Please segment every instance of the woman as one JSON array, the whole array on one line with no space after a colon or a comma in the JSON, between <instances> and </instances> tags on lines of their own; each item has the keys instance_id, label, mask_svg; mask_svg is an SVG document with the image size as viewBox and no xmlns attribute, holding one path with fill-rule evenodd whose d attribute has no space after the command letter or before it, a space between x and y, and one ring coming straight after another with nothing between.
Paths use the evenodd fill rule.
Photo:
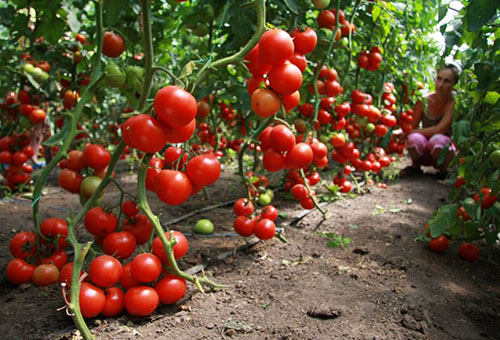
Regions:
<instances>
[{"instance_id":1,"label":"woman","mask_svg":"<svg viewBox=\"0 0 500 340\"><path fill-rule=\"evenodd\" d=\"M437 177L441 179L445 178L447 173L446 170L451 160L455 154L455 148L450 142L450 130L453 118L455 102L454 97L454 85L458 82L460 69L457 65L450 63L438 70L435 82L435 91L429 94L415 104L413 111L413 129L407 138L407 149L412 161L412 165L407 167L400 172L400 176L405 176L423 174L421 166L432 166L439 170ZM439 164L438 161L441 150L448 144L450 152L445 160ZM422 128L418 128L421 121L422 123Z\"/></svg>"}]
</instances>

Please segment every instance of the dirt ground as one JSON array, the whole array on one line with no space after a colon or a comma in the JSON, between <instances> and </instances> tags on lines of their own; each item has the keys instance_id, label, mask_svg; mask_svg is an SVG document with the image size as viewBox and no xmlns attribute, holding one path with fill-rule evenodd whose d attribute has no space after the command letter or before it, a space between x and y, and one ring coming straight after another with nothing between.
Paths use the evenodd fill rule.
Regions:
<instances>
[{"instance_id":1,"label":"dirt ground","mask_svg":"<svg viewBox=\"0 0 500 340\"><path fill-rule=\"evenodd\" d=\"M228 289L202 294L190 283L186 296L174 306L162 306L148 318L133 318L126 315L117 318L86 320L98 339L312 339L316 340L337 339L500 339L500 270L488 258L484 244L480 244L481 256L477 263L468 263L458 257L458 242L452 242L445 254L437 254L430 251L427 245L413 240L435 209L446 202L450 186L429 176L398 180L386 189L370 188L371 193L327 204L328 214L325 221L317 211L306 216L294 225L285 227L286 244L277 239L257 243L243 251L235 251L249 240L235 235L231 224L234 218L231 205L209 210L175 223L170 227L186 233L190 242L188 255L179 262L185 271L201 263L208 263L205 273L218 283L229 285ZM58 286L38 287L31 284L15 287L5 279L5 266L11 258L8 248L9 239L18 231L30 229L32 224L30 201L19 196L0 200L0 339L49 339L53 340L80 339L64 310L56 310L64 304ZM242 188L230 170L216 184L208 189L210 200L204 200L201 193L179 207L167 207L151 195L151 205L164 223L205 206L237 199L242 196ZM53 181L41 202L42 217L56 216L64 218L71 210L79 210L78 197L60 190ZM277 193L273 204L288 216L277 221L284 225L303 212L298 203L280 198L283 193ZM212 237L193 236L192 228L199 218L210 218L217 229ZM328 247L326 233L350 238L352 242L344 247ZM123 171L118 177L127 190L133 190L135 177ZM110 187L104 198L104 202L116 202L118 191ZM500 264L500 251L496 246L490 255L493 261ZM223 260L216 260L218 255L233 252ZM85 238L85 233L80 225L79 233Z\"/></svg>"}]
</instances>

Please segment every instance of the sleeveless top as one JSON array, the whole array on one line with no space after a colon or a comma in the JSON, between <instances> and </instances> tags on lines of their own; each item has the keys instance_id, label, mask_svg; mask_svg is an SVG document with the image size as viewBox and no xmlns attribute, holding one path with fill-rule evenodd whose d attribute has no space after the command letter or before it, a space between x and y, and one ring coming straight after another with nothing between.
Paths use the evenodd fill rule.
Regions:
<instances>
[{"instance_id":1,"label":"sleeveless top","mask_svg":"<svg viewBox=\"0 0 500 340\"><path fill-rule=\"evenodd\" d=\"M444 114L442 114L438 117L430 117L428 113L427 100L427 98L424 99L426 100L422 100L423 105L422 116L422 124L423 128L431 127L433 126L437 126L440 122L444 116ZM447 129L449 130L444 134L450 136L451 134L451 129Z\"/></svg>"}]
</instances>

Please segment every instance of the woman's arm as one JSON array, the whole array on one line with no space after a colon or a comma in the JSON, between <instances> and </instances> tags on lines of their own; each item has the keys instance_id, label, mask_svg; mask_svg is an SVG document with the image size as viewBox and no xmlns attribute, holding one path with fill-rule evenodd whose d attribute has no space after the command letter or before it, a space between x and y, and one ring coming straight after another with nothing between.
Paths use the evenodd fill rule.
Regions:
<instances>
[{"instance_id":1,"label":"woman's arm","mask_svg":"<svg viewBox=\"0 0 500 340\"><path fill-rule=\"evenodd\" d=\"M443 116L441 120L438 125L420 129L413 130L412 132L416 132L420 133L426 137L429 138L436 134L444 134L448 131L452 124L454 108L455 104L455 100L451 99L445 108Z\"/></svg>"},{"instance_id":2,"label":"woman's arm","mask_svg":"<svg viewBox=\"0 0 500 340\"><path fill-rule=\"evenodd\" d=\"M423 110L423 102L420 100L418 100L415 104L413 110L413 119L412 126L413 130L417 129L422 118Z\"/></svg>"}]
</instances>

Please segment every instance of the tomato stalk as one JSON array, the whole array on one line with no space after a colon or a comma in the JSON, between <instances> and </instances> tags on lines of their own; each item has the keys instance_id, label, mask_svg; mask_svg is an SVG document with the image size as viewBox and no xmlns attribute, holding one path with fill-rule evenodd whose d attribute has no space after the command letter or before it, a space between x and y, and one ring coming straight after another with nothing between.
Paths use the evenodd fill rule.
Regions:
<instances>
[{"instance_id":1,"label":"tomato stalk","mask_svg":"<svg viewBox=\"0 0 500 340\"><path fill-rule=\"evenodd\" d=\"M348 45L349 57L344 70L344 76L342 80L341 86L344 87L345 82L348 76L348 74L352 60L352 31L350 28L348 36ZM360 3L360 0L357 0L354 6L354 7L349 21L352 25L353 23L354 16ZM358 86L359 67L356 74L356 89ZM337 9L337 14L338 12L338 7Z\"/></svg>"},{"instance_id":2,"label":"tomato stalk","mask_svg":"<svg viewBox=\"0 0 500 340\"><path fill-rule=\"evenodd\" d=\"M213 62L209 59L198 72L196 76L195 80L192 85L190 92L193 92L205 75L210 69L214 69L228 64L234 64L242 61L245 57L257 43L262 35L266 29L266 15L265 0L256 0L254 3L256 11L257 22L256 23L256 30L254 34L244 47L242 48L236 53L230 56L214 61Z\"/></svg>"},{"instance_id":3,"label":"tomato stalk","mask_svg":"<svg viewBox=\"0 0 500 340\"><path fill-rule=\"evenodd\" d=\"M300 173L301 177L303 180L304 184L307 189L308 193L311 197L314 207L318 209L321 213L324 220L326 217L326 213L328 212L324 210L320 207L315 198L313 198L311 194L312 192L312 191L309 185L303 169L300 169Z\"/></svg>"},{"instance_id":4,"label":"tomato stalk","mask_svg":"<svg viewBox=\"0 0 500 340\"><path fill-rule=\"evenodd\" d=\"M239 175L240 175L248 191L249 191L249 185L245 179L245 175L243 161L243 157L245 152L253 141L255 144L255 149L257 146L255 142L260 134L264 131L264 129L270 125L275 119L273 115L265 120L259 128L255 131L251 137L247 138L240 148L237 155Z\"/></svg>"},{"instance_id":5,"label":"tomato stalk","mask_svg":"<svg viewBox=\"0 0 500 340\"><path fill-rule=\"evenodd\" d=\"M312 128L316 124L318 116L320 104L318 87L317 86L317 81L322 68L325 63L326 59L329 57L333 47L337 33L340 28L339 21L339 15L336 15L336 22L335 27L332 34L330 38L329 45L326 52L321 60L317 65L315 72L314 71L312 82L314 90L314 97L315 103L313 116L309 124L307 124L306 130L304 134L304 140L307 144L307 140ZM339 13L340 5L340 0L337 0L336 9L336 13Z\"/></svg>"},{"instance_id":6,"label":"tomato stalk","mask_svg":"<svg viewBox=\"0 0 500 340\"><path fill-rule=\"evenodd\" d=\"M148 164L153 154L147 154L141 163L138 173L138 206L146 215L152 223L156 233L162 242L170 266L167 268L172 274L185 279L193 283L200 288L202 284L210 286L217 289L225 287L214 282L208 279L206 276L199 278L195 275L191 275L184 272L177 265L174 255L173 248L176 242L176 240L171 233L169 241L165 235L165 232L160 223L159 219L151 210L147 201L145 186L145 181Z\"/></svg>"}]
</instances>

